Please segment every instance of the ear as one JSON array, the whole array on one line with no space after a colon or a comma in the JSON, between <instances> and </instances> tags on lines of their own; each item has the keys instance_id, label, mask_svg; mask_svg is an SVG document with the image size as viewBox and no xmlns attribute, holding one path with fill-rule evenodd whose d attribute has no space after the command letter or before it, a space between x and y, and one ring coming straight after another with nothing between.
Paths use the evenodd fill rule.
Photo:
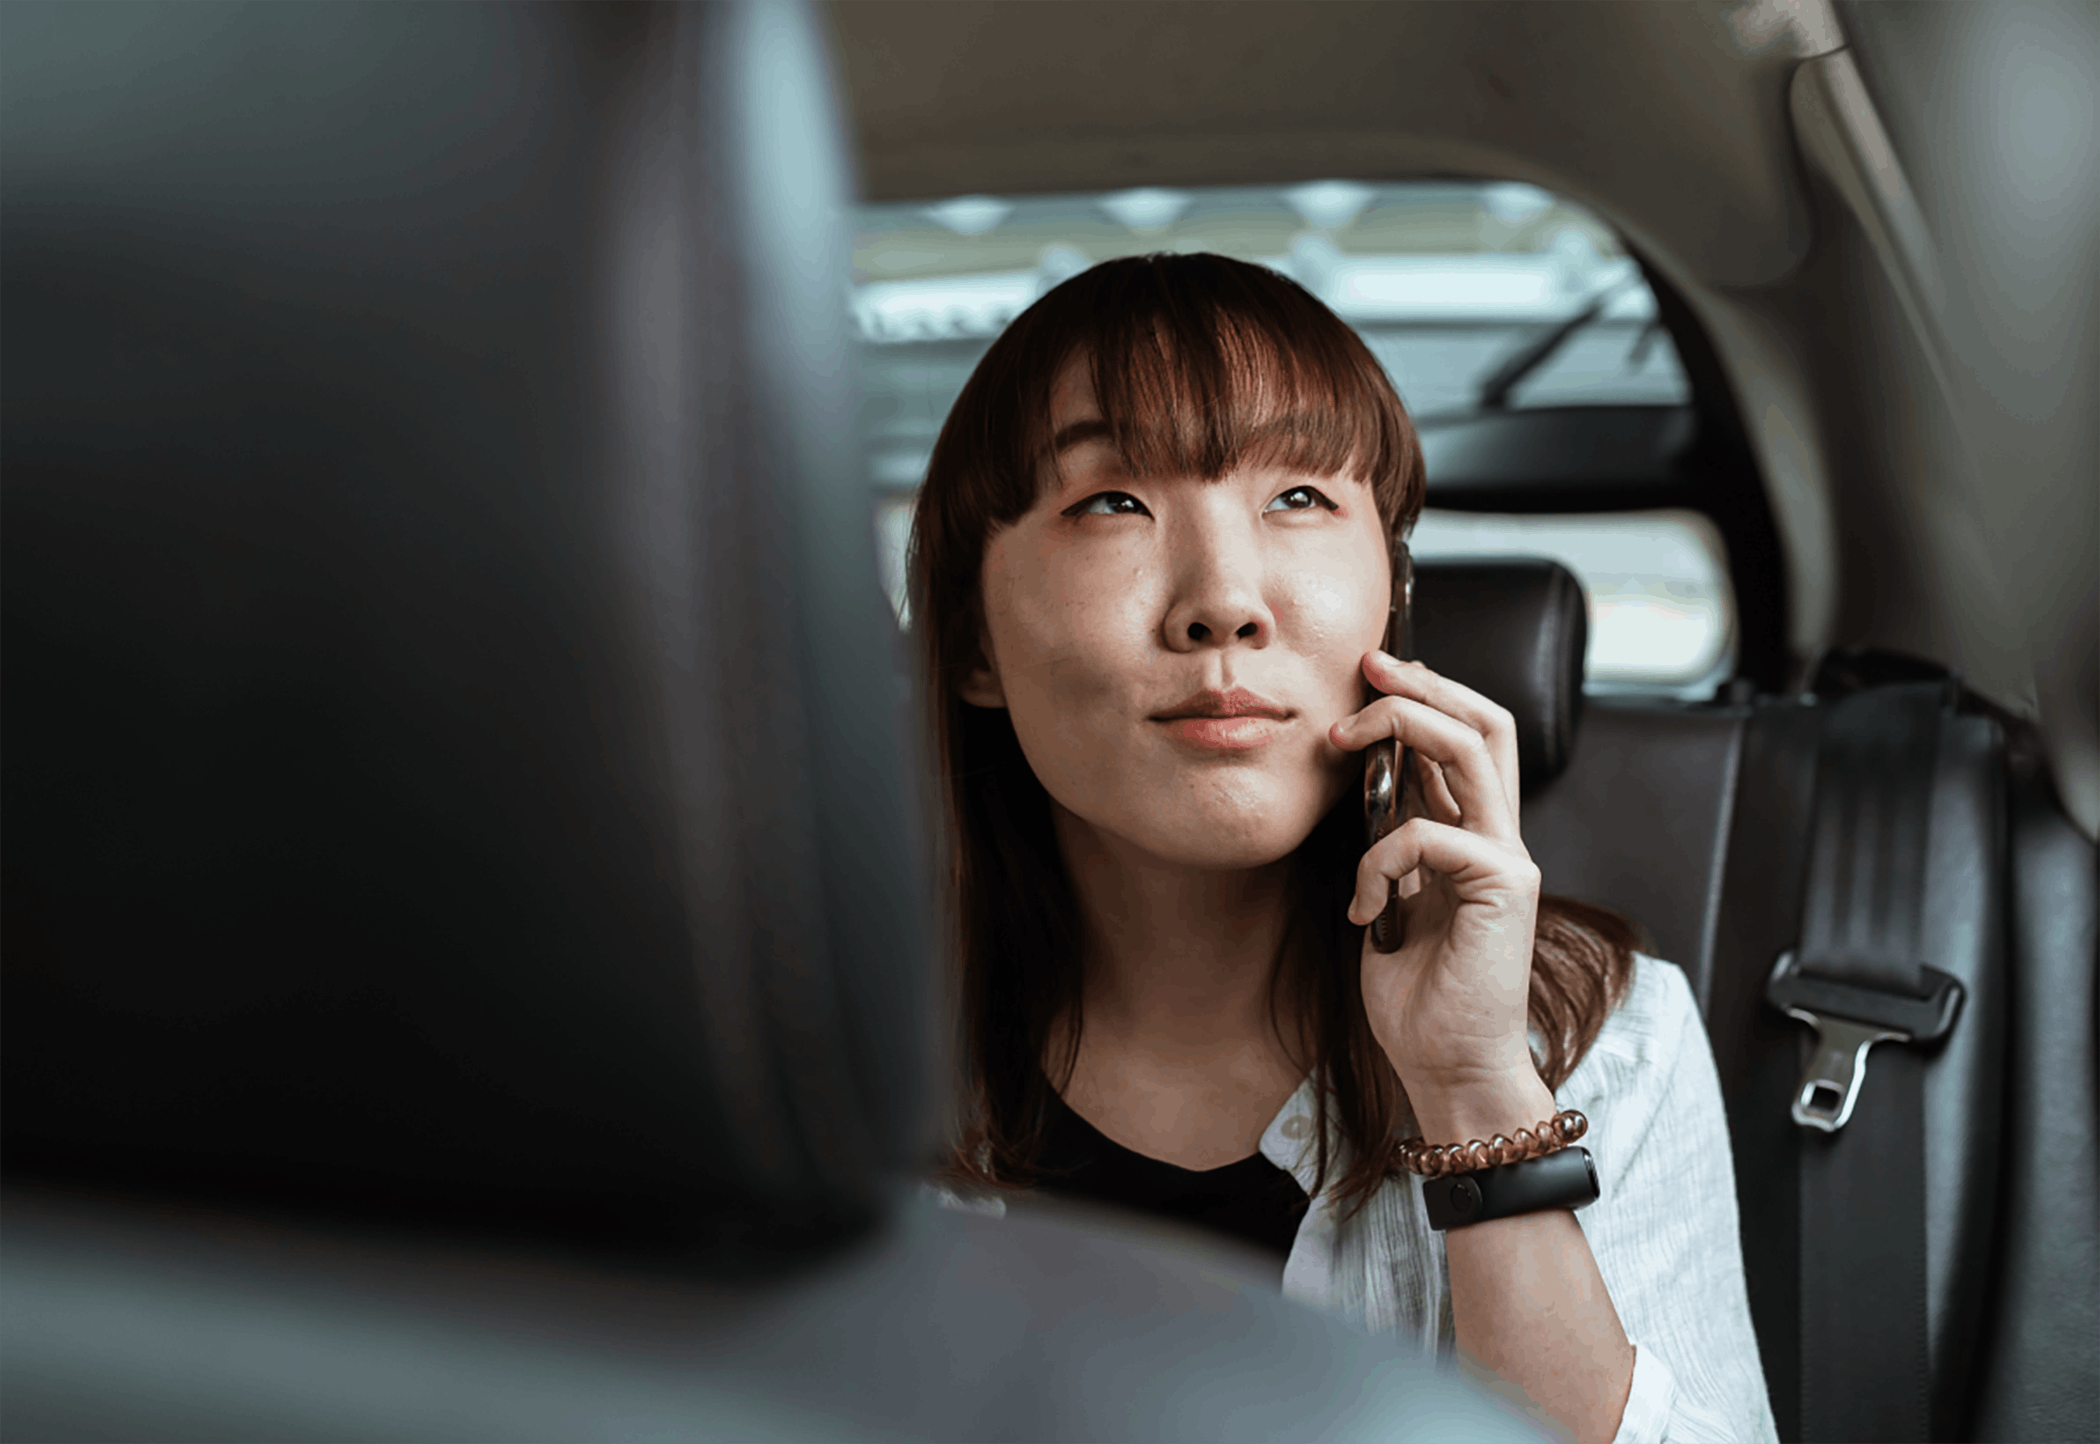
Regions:
<instances>
[{"instance_id":1,"label":"ear","mask_svg":"<svg viewBox=\"0 0 2100 1444\"><path fill-rule=\"evenodd\" d=\"M958 693L965 702L975 706L991 709L1003 709L1007 705L998 669L995 662L991 661L991 649L988 635L980 632L980 640L970 667L958 688Z\"/></svg>"}]
</instances>

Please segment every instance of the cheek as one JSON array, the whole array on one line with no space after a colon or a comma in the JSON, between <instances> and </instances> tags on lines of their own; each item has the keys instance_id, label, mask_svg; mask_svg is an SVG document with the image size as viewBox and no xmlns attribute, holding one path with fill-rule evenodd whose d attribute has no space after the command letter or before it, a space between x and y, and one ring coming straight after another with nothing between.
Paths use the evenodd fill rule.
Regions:
<instances>
[{"instance_id":1,"label":"cheek","mask_svg":"<svg viewBox=\"0 0 2100 1444\"><path fill-rule=\"evenodd\" d=\"M991 616L994 644L999 652L1001 672L1017 727L1040 732L1050 718L1019 715L1054 710L1061 725L1095 705L1119 700L1142 660L1148 639L1146 574L1138 567L1077 566L1051 556L1009 572Z\"/></svg>"},{"instance_id":2,"label":"cheek","mask_svg":"<svg viewBox=\"0 0 2100 1444\"><path fill-rule=\"evenodd\" d=\"M1339 679L1340 686L1356 687L1363 653L1381 646L1387 618L1382 598L1354 577L1336 571L1309 570L1294 582L1289 594L1287 624L1295 636L1298 649L1322 676Z\"/></svg>"},{"instance_id":3,"label":"cheek","mask_svg":"<svg viewBox=\"0 0 2100 1444\"><path fill-rule=\"evenodd\" d=\"M1362 632L1367 613L1363 588L1350 579L1314 572L1302 579L1293 600L1293 610L1309 645L1320 647L1343 647Z\"/></svg>"}]
</instances>

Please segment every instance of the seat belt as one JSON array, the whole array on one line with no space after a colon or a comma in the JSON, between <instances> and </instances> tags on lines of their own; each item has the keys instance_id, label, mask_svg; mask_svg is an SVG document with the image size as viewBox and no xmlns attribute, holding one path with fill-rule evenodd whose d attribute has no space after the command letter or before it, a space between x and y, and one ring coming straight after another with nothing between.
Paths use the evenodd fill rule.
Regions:
<instances>
[{"instance_id":1,"label":"seat belt","mask_svg":"<svg viewBox=\"0 0 2100 1444\"><path fill-rule=\"evenodd\" d=\"M1877 1043L1925 1044L1947 1035L1963 1002L1960 983L1921 957L1920 930L1941 715L1948 709L1950 682L1879 686L1846 697L1829 707L1820 736L1801 933L1796 947L1781 954L1766 984L1769 1002L1814 1029L1814 1046L1790 1107L1798 1131L1800 1436L1812 1441L1923 1441L1930 1435L1930 1401L1927 1323L1922 1056L1913 1045L1874 1052L1873 1082L1866 1082L1868 1051Z\"/></svg>"}]
</instances>

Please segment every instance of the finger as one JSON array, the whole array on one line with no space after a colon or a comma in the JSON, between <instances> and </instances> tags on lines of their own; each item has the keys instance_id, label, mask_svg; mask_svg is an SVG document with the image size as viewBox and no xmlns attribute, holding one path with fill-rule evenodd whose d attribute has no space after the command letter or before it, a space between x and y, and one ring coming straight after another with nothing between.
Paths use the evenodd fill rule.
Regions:
<instances>
[{"instance_id":1,"label":"finger","mask_svg":"<svg viewBox=\"0 0 2100 1444\"><path fill-rule=\"evenodd\" d=\"M1519 807L1520 772L1516 724L1512 712L1475 691L1445 677L1421 662L1400 662L1383 652L1368 653L1364 672L1373 685L1390 694L1406 696L1425 703L1479 731L1487 741L1509 795L1509 804L1513 811Z\"/></svg>"},{"instance_id":2,"label":"finger","mask_svg":"<svg viewBox=\"0 0 2100 1444\"><path fill-rule=\"evenodd\" d=\"M1331 728L1330 739L1343 750L1357 750L1383 737L1394 737L1440 765L1442 776L1467 828L1507 841L1517 840L1517 817L1484 735L1473 728L1418 700L1386 695Z\"/></svg>"},{"instance_id":3,"label":"finger","mask_svg":"<svg viewBox=\"0 0 2100 1444\"><path fill-rule=\"evenodd\" d=\"M1355 888L1347 916L1352 924L1368 925L1384 907L1393 884L1427 866L1453 883L1462 901L1493 902L1501 895L1537 897L1540 885L1539 869L1520 851L1511 850L1478 833L1417 817L1407 822L1369 849L1359 863Z\"/></svg>"},{"instance_id":4,"label":"finger","mask_svg":"<svg viewBox=\"0 0 2100 1444\"><path fill-rule=\"evenodd\" d=\"M1414 754L1418 786L1429 816L1438 821L1450 824L1461 824L1462 813L1440 766L1417 750Z\"/></svg>"}]
</instances>

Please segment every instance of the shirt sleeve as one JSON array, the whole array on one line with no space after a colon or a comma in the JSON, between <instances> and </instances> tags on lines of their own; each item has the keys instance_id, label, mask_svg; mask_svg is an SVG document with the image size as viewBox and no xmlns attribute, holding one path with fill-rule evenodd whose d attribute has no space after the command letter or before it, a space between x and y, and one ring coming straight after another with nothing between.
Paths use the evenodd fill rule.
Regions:
<instances>
[{"instance_id":1,"label":"shirt sleeve","mask_svg":"<svg viewBox=\"0 0 2100 1444\"><path fill-rule=\"evenodd\" d=\"M1591 1122L1585 1145L1599 1168L1600 1198L1577 1215L1636 1356L1633 1379L1614 1444L1706 1444L1710 1441L1773 1441L1777 1438L1747 1301L1728 1131L1710 1046L1684 974L1673 965L1639 956L1630 993L1559 1094L1561 1106L1580 1108Z\"/></svg>"}]
</instances>

